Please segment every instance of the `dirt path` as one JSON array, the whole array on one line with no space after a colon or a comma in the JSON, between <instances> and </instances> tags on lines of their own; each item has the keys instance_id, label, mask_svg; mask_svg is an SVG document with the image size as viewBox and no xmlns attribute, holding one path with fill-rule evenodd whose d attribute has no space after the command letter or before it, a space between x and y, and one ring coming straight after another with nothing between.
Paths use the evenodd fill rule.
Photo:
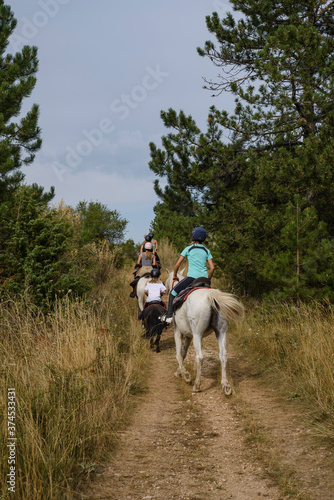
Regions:
<instances>
[{"instance_id":1,"label":"dirt path","mask_svg":"<svg viewBox=\"0 0 334 500\"><path fill-rule=\"evenodd\" d=\"M228 399L221 393L218 377L218 349L213 335L204 340L204 362L201 392L193 394L190 387L173 376L176 366L173 331L172 326L163 335L160 354L152 353L152 371L149 383L149 390L138 402L130 427L120 435L120 443L112 462L106 465L103 473L96 478L82 497L90 500L107 499L124 500L128 499L227 500L253 500L263 498L274 500L293 498L313 500L334 500L334 477L333 457L330 451L324 447L316 447L296 408L287 402L280 400L274 392L261 386L254 371L249 368L242 358L229 353L229 374L234 386L234 395ZM190 363L194 360L194 354L191 346L188 355Z\"/></svg>"}]
</instances>

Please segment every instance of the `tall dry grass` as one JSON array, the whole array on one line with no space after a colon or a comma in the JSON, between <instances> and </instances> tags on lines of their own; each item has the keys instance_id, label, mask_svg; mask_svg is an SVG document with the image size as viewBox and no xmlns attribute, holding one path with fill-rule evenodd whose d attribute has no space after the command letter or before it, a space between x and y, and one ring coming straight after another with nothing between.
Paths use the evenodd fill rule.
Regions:
<instances>
[{"instance_id":1,"label":"tall dry grass","mask_svg":"<svg viewBox=\"0 0 334 500\"><path fill-rule=\"evenodd\" d=\"M168 275L168 272L172 272L177 261L180 255L175 248L169 241L168 239L162 239L157 243L159 243L158 252L159 257L162 264L161 274L163 279L166 279Z\"/></svg>"},{"instance_id":2,"label":"tall dry grass","mask_svg":"<svg viewBox=\"0 0 334 500\"><path fill-rule=\"evenodd\" d=\"M46 315L40 313L25 300L1 304L0 315L1 340L0 351L0 424L1 432L0 485L2 497L6 497L9 468L7 447L8 439L7 388L15 388L15 493L14 498L34 499L65 498L81 479L94 469L94 464L107 455L115 442L116 431L124 424L131 395L144 389L149 348L141 338L141 330L137 318L137 304L129 298L131 270L118 271L115 267L116 256L102 248L96 249L95 256L104 276L97 277L93 296L84 300L72 300L70 296L58 302L55 308Z\"/></svg>"},{"instance_id":3,"label":"tall dry grass","mask_svg":"<svg viewBox=\"0 0 334 500\"><path fill-rule=\"evenodd\" d=\"M334 313L333 308L330 304L324 305L314 303L308 305L304 304L299 308L289 305L275 305L264 307L257 307L248 313L242 327L233 333L239 343L249 354L255 358L262 368L271 374L276 382L277 387L282 387L291 399L300 398L307 403L309 414L313 417L314 433L334 441Z\"/></svg>"}]
</instances>

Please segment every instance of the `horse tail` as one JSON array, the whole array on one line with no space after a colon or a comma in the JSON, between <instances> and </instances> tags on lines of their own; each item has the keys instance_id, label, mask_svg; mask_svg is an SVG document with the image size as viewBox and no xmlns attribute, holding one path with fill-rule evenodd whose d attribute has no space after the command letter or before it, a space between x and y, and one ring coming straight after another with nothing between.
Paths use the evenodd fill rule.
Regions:
<instances>
[{"instance_id":1,"label":"horse tail","mask_svg":"<svg viewBox=\"0 0 334 500\"><path fill-rule=\"evenodd\" d=\"M235 320L240 321L244 319L244 307L235 297L235 296L229 293L221 291L217 289L210 289L208 294L208 298L211 305L215 312L221 312L224 317L228 320Z\"/></svg>"}]
</instances>

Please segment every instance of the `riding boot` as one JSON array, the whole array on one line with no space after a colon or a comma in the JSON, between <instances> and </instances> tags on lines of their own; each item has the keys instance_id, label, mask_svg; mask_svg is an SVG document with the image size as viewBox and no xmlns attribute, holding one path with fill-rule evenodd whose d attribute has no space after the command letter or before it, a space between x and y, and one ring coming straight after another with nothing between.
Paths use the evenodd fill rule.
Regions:
<instances>
[{"instance_id":1,"label":"riding boot","mask_svg":"<svg viewBox=\"0 0 334 500\"><path fill-rule=\"evenodd\" d=\"M134 287L133 288L132 293L131 291L130 296L131 298L135 298L136 297L135 288L140 278L139 276L136 276L132 282L130 283L130 286Z\"/></svg>"},{"instance_id":2,"label":"riding boot","mask_svg":"<svg viewBox=\"0 0 334 500\"><path fill-rule=\"evenodd\" d=\"M175 298L175 296L171 294L170 293L169 298L168 309L166 314L160 317L160 319L168 324L169 324L172 322L173 314L173 302Z\"/></svg>"}]
</instances>

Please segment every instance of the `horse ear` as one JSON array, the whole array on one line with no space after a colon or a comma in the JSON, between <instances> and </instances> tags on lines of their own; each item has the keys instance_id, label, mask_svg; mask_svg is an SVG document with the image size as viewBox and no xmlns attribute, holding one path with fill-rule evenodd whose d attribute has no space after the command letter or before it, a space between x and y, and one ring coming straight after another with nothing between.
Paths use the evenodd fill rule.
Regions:
<instances>
[{"instance_id":1,"label":"horse ear","mask_svg":"<svg viewBox=\"0 0 334 500\"><path fill-rule=\"evenodd\" d=\"M185 268L183 268L180 272L180 273L183 277L185 270Z\"/></svg>"},{"instance_id":2,"label":"horse ear","mask_svg":"<svg viewBox=\"0 0 334 500\"><path fill-rule=\"evenodd\" d=\"M169 274L170 274L170 270L169 272L168 268L166 268L166 273Z\"/></svg>"}]
</instances>

